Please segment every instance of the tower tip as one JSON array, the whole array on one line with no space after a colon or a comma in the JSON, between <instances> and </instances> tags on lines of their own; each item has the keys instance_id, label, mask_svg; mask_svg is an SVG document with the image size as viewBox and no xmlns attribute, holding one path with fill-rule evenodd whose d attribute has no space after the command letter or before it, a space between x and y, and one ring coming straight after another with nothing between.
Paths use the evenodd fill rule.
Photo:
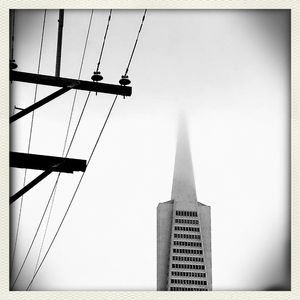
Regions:
<instances>
[{"instance_id":1,"label":"tower tip","mask_svg":"<svg viewBox=\"0 0 300 300\"><path fill-rule=\"evenodd\" d=\"M174 171L173 179L172 194L172 198L176 201L197 201L196 194L193 169L190 147L187 123L187 119L185 113L181 112L178 118L178 129L176 151Z\"/></svg>"}]
</instances>

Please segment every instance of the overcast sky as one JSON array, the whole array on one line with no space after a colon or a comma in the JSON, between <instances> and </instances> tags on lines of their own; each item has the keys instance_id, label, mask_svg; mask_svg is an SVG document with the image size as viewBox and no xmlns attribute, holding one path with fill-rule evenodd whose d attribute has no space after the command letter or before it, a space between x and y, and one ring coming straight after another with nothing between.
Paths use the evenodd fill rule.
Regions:
<instances>
[{"instance_id":1,"label":"overcast sky","mask_svg":"<svg viewBox=\"0 0 300 300\"><path fill-rule=\"evenodd\" d=\"M268 10L149 10L129 72L133 90L132 96L124 99L120 96L62 228L32 286L32 290L156 290L156 208L158 203L170 200L173 174L178 116L184 111L188 125L198 201L211 206L212 224L212 268L214 290L262 290L288 287L289 212L290 208L289 180L290 68L290 16L288 11ZM104 78L103 82L117 84L127 65L143 14L143 10L112 11L112 17L100 69ZM71 107L75 91L70 91L36 111L34 120L30 153L61 156ZM15 57L19 71L36 73L42 28L43 10L17 10L15 22ZM24 196L19 236L16 253L15 272L20 267L51 192L56 177L53 173ZM61 77L77 78L91 10L65 10ZM69 155L73 158L88 159L114 96L92 93ZM94 10L81 79L89 80L97 64L109 10ZM70 200L82 173L62 174L59 182L43 253L48 246ZM40 74L54 75L56 51L58 10L47 10ZM11 151L27 152L31 116L27 115L11 125ZM12 82L11 113L14 105L25 108L34 102L34 85L17 82ZM42 238L41 233L15 288L26 289L33 272ZM88 93L80 91L77 95L71 132L72 134ZM22 187L24 170L12 168L12 194ZM12 243L20 204L20 199L11 206L12 217ZM57 89L39 86L37 101ZM41 172L28 171L27 181Z\"/></svg>"}]
</instances>

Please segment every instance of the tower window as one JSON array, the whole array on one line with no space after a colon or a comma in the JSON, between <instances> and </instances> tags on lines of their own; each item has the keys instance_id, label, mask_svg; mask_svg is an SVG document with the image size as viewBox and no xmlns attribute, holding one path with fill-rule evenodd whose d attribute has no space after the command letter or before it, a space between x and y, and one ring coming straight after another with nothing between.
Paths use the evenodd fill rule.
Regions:
<instances>
[{"instance_id":1,"label":"tower window","mask_svg":"<svg viewBox=\"0 0 300 300\"><path fill-rule=\"evenodd\" d=\"M206 273L191 272L177 271L172 271L171 274L172 276L187 277L206 277Z\"/></svg>"},{"instance_id":2,"label":"tower window","mask_svg":"<svg viewBox=\"0 0 300 300\"><path fill-rule=\"evenodd\" d=\"M189 231L198 232L201 230L197 227L188 227L176 226L174 227L175 231Z\"/></svg>"},{"instance_id":3,"label":"tower window","mask_svg":"<svg viewBox=\"0 0 300 300\"><path fill-rule=\"evenodd\" d=\"M197 217L197 212L195 211L176 211L175 214L177 216L184 216Z\"/></svg>"},{"instance_id":4,"label":"tower window","mask_svg":"<svg viewBox=\"0 0 300 300\"><path fill-rule=\"evenodd\" d=\"M204 270L205 268L205 266L203 265L199 265L183 264L172 264L172 268L179 269L191 269Z\"/></svg>"},{"instance_id":5,"label":"tower window","mask_svg":"<svg viewBox=\"0 0 300 300\"><path fill-rule=\"evenodd\" d=\"M203 257L185 256L172 256L172 259L175 261L189 261L198 262L202 262L204 261Z\"/></svg>"},{"instance_id":6,"label":"tower window","mask_svg":"<svg viewBox=\"0 0 300 300\"><path fill-rule=\"evenodd\" d=\"M181 246L196 247L202 247L202 243L200 242L193 242L179 241L175 241L174 240L173 245L177 246Z\"/></svg>"},{"instance_id":7,"label":"tower window","mask_svg":"<svg viewBox=\"0 0 300 300\"><path fill-rule=\"evenodd\" d=\"M174 233L174 238L181 239L199 239L200 241L201 237L198 233L198 236L196 233L195 235L191 234L182 234Z\"/></svg>"},{"instance_id":8,"label":"tower window","mask_svg":"<svg viewBox=\"0 0 300 300\"><path fill-rule=\"evenodd\" d=\"M198 225L199 223L200 222L196 219L175 219L175 223L182 224L193 224Z\"/></svg>"},{"instance_id":9,"label":"tower window","mask_svg":"<svg viewBox=\"0 0 300 300\"><path fill-rule=\"evenodd\" d=\"M196 249L188 249L174 248L173 251L173 253L179 253L194 254L202 254L203 252L202 250Z\"/></svg>"},{"instance_id":10,"label":"tower window","mask_svg":"<svg viewBox=\"0 0 300 300\"><path fill-rule=\"evenodd\" d=\"M171 279L171 283L176 284L181 284L198 285L207 285L207 282L205 281L198 280L194 280L178 279Z\"/></svg>"}]
</instances>

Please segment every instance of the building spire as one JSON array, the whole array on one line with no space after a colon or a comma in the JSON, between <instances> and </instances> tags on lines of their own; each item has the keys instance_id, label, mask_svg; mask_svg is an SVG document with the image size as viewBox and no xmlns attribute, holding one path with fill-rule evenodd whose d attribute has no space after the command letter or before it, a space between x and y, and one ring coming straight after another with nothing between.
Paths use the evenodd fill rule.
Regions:
<instances>
[{"instance_id":1,"label":"building spire","mask_svg":"<svg viewBox=\"0 0 300 300\"><path fill-rule=\"evenodd\" d=\"M189 140L185 115L181 114L179 118L177 141L176 153L174 170L172 192L172 199L176 201L193 202L197 201L196 194L192 162L190 149Z\"/></svg>"}]
</instances>

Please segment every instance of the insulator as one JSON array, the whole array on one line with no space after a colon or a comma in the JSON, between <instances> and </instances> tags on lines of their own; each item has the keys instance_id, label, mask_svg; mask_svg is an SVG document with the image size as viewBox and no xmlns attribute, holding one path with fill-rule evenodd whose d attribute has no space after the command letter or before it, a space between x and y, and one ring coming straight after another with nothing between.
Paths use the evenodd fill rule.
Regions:
<instances>
[{"instance_id":1,"label":"insulator","mask_svg":"<svg viewBox=\"0 0 300 300\"><path fill-rule=\"evenodd\" d=\"M100 72L101 71L95 71L91 78L93 81L97 82L102 80L103 78L103 77Z\"/></svg>"},{"instance_id":2,"label":"insulator","mask_svg":"<svg viewBox=\"0 0 300 300\"><path fill-rule=\"evenodd\" d=\"M130 84L132 82L128 79L128 75L122 75L120 80L119 81L120 85L121 85L125 86Z\"/></svg>"},{"instance_id":3,"label":"insulator","mask_svg":"<svg viewBox=\"0 0 300 300\"><path fill-rule=\"evenodd\" d=\"M15 62L15 60L10 60L10 69L12 69L12 70L17 68L18 66Z\"/></svg>"}]
</instances>

